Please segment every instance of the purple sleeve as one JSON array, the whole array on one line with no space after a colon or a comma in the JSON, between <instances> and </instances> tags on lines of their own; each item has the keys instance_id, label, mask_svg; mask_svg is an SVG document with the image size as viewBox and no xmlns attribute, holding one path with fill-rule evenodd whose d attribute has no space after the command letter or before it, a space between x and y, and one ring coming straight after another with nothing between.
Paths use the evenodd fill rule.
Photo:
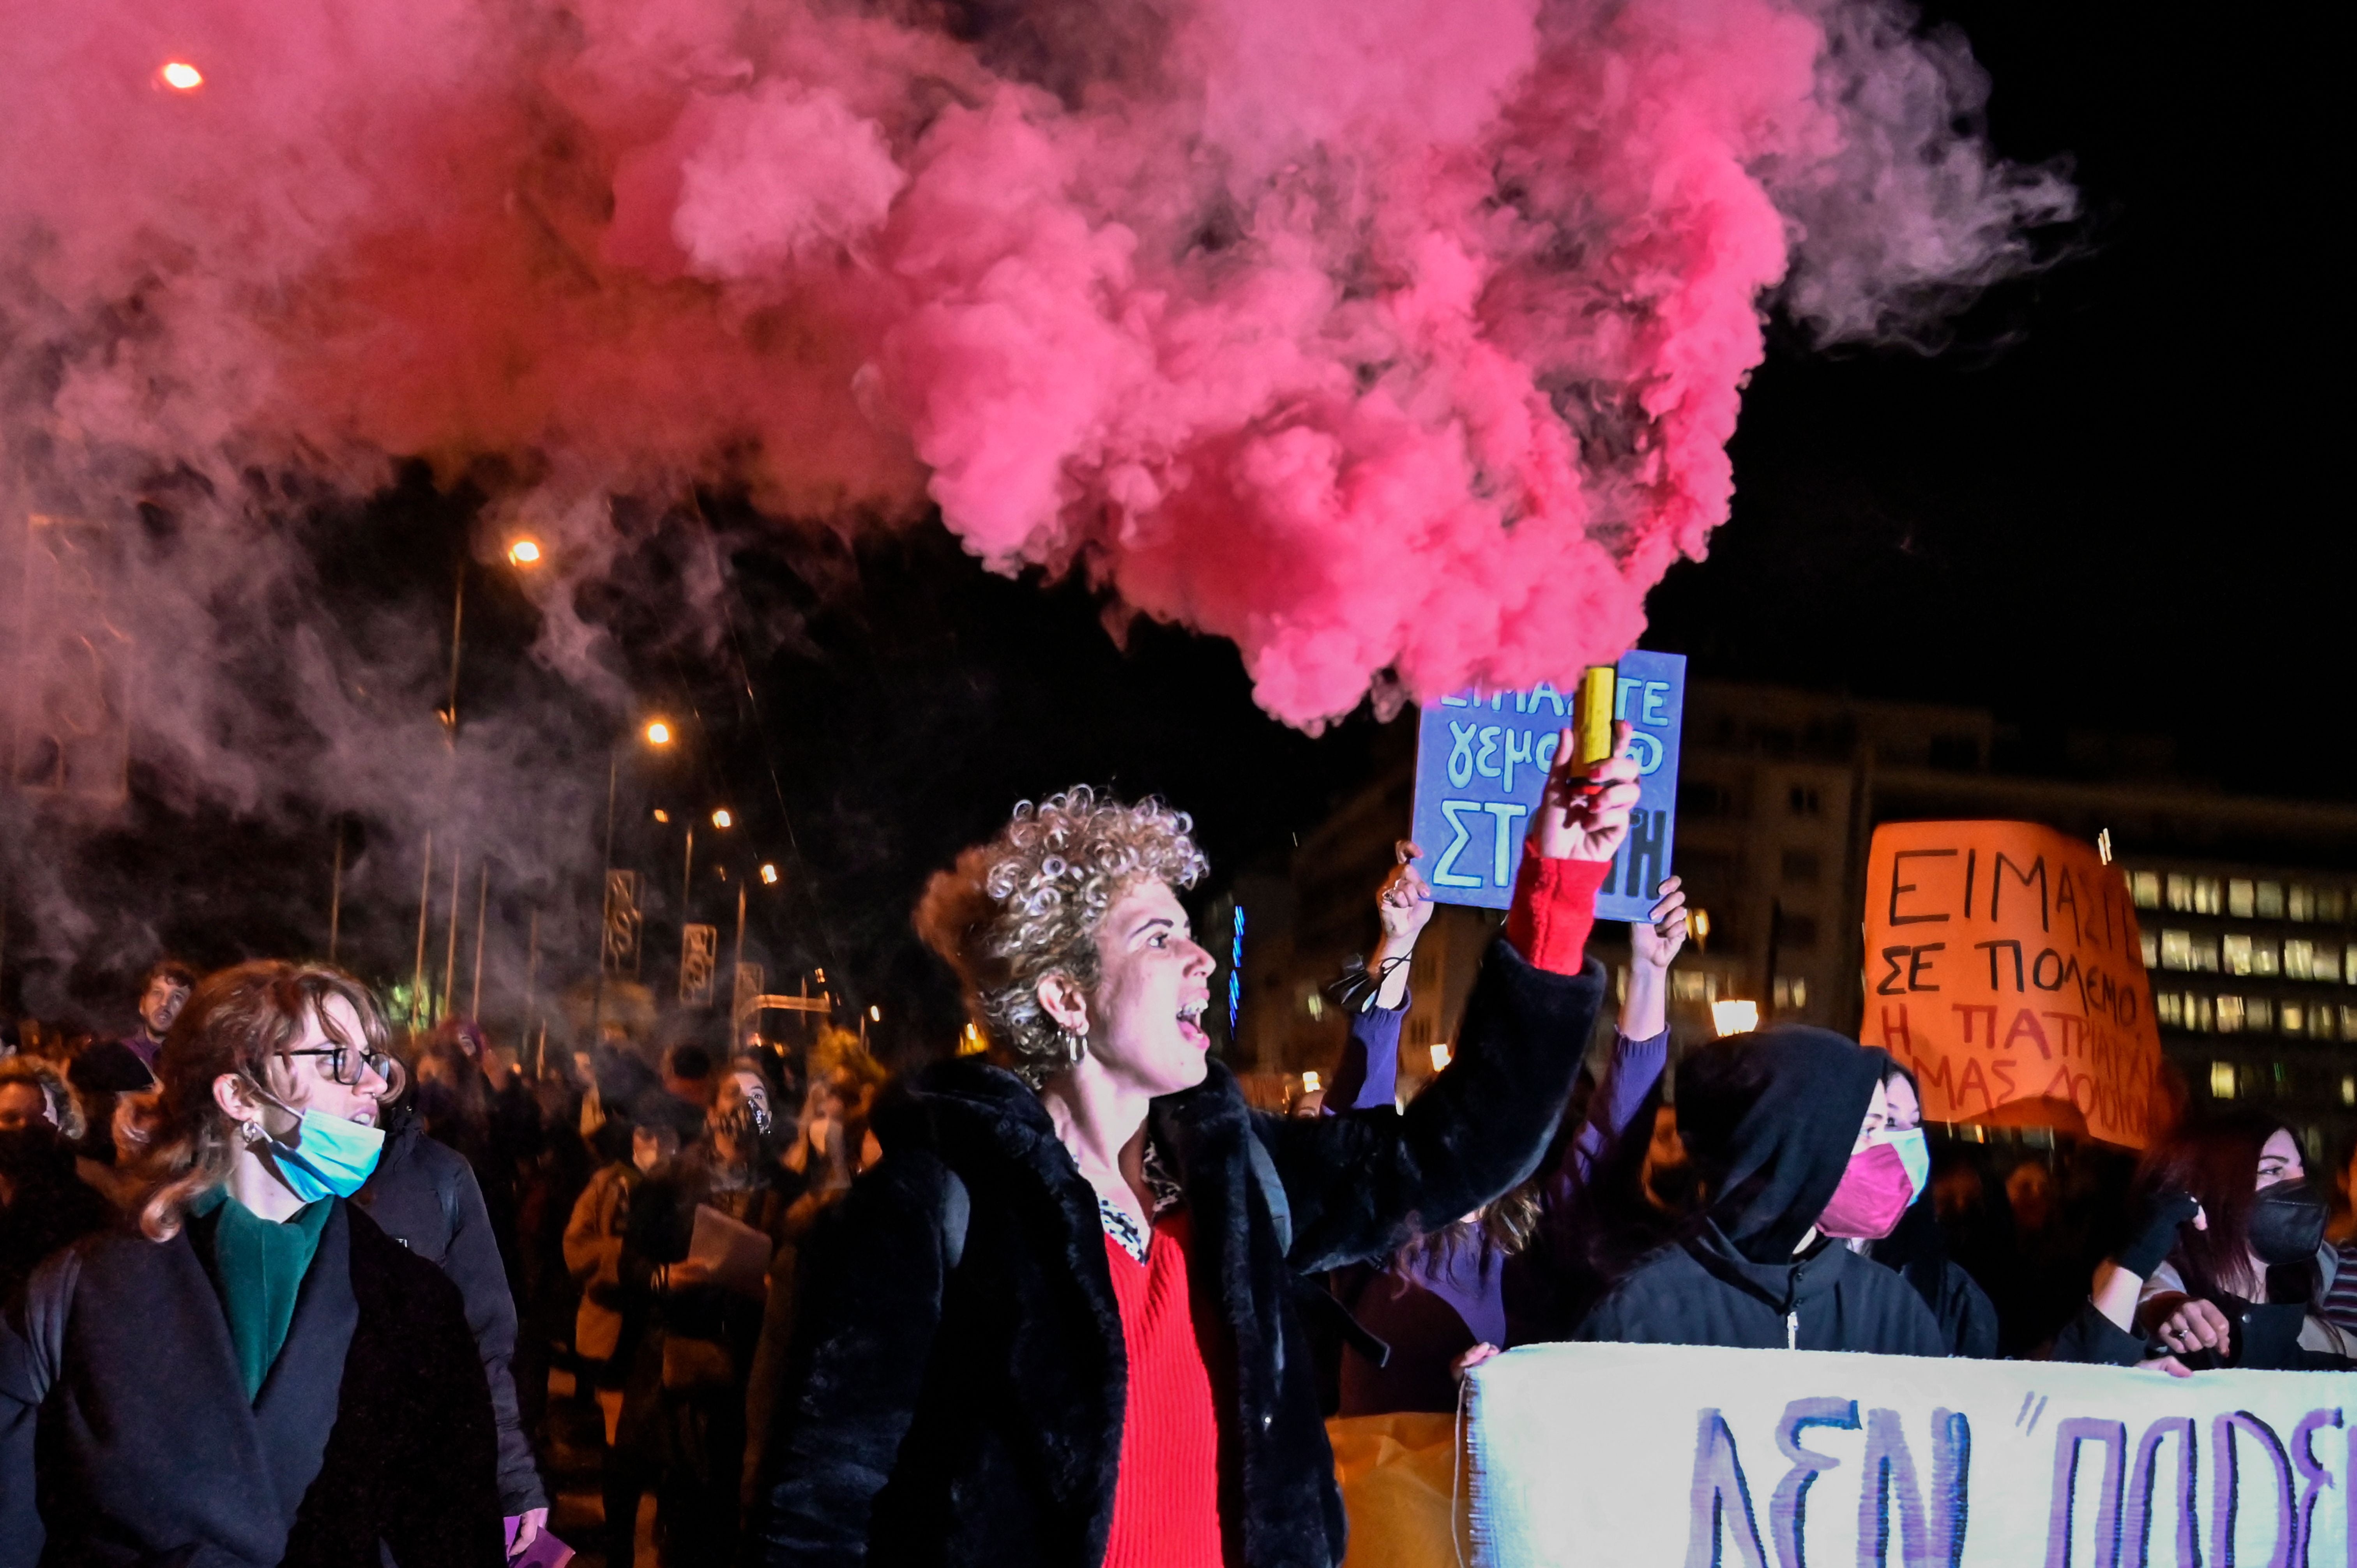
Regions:
<instances>
[{"instance_id":1,"label":"purple sleeve","mask_svg":"<svg viewBox=\"0 0 2357 1568\"><path fill-rule=\"evenodd\" d=\"M1411 998L1404 993L1399 1007L1385 1009L1371 1005L1351 1013L1349 1038L1324 1101L1324 1114L1334 1114L1342 1110L1389 1109L1396 1106L1399 1039Z\"/></svg>"},{"instance_id":2,"label":"purple sleeve","mask_svg":"<svg viewBox=\"0 0 2357 1568\"><path fill-rule=\"evenodd\" d=\"M1667 1029L1642 1040L1631 1040L1615 1029L1612 1049L1590 1102L1587 1118L1574 1136L1567 1175L1575 1181L1584 1181L1596 1161L1630 1123L1664 1069L1669 1038Z\"/></svg>"}]
</instances>

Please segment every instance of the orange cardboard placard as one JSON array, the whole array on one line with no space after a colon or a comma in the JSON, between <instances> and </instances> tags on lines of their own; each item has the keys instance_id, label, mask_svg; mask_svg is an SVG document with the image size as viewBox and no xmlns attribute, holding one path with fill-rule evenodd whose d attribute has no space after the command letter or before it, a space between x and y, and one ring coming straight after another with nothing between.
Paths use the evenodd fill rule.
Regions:
<instances>
[{"instance_id":1,"label":"orange cardboard placard","mask_svg":"<svg viewBox=\"0 0 2357 1568\"><path fill-rule=\"evenodd\" d=\"M2158 1112L2160 1047L2129 889L2117 867L2103 864L2094 847L2040 825L2007 821L1882 824L1872 836L1866 903L1866 1011L1859 1036L1915 1071L1927 1120L2082 1126L2094 1138L2133 1148L2145 1147Z\"/></svg>"}]
</instances>

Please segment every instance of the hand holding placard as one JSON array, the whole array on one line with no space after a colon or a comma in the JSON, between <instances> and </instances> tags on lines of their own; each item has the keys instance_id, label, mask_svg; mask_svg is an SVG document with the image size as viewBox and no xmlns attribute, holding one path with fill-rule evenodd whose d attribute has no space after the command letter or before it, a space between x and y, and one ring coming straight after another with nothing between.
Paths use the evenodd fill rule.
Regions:
<instances>
[{"instance_id":1,"label":"hand holding placard","mask_svg":"<svg viewBox=\"0 0 2357 1568\"><path fill-rule=\"evenodd\" d=\"M1613 755L1584 768L1577 760L1577 736L1570 727L1562 732L1541 803L1534 814L1530 847L1544 858L1609 862L1618 852L1640 794L1640 769L1631 751L1632 725L1620 721L1613 727Z\"/></svg>"}]
</instances>

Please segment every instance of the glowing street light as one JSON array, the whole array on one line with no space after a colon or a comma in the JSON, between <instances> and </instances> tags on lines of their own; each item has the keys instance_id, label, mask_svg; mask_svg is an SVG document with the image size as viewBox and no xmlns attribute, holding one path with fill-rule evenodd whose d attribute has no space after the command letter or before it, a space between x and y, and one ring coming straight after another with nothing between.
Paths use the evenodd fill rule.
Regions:
<instances>
[{"instance_id":1,"label":"glowing street light","mask_svg":"<svg viewBox=\"0 0 2357 1568\"><path fill-rule=\"evenodd\" d=\"M1435 1071L1443 1070L1448 1066L1452 1056L1450 1046L1444 1041L1431 1045L1429 1051L1432 1066Z\"/></svg>"},{"instance_id":2,"label":"glowing street light","mask_svg":"<svg viewBox=\"0 0 2357 1568\"><path fill-rule=\"evenodd\" d=\"M715 810L712 814L712 822L716 828L725 830L733 826L733 814L724 808Z\"/></svg>"},{"instance_id":3,"label":"glowing street light","mask_svg":"<svg viewBox=\"0 0 2357 1568\"><path fill-rule=\"evenodd\" d=\"M192 64L180 60L173 60L163 64L158 72L158 78L164 85L177 91L186 92L192 91L202 85L205 80L201 72Z\"/></svg>"},{"instance_id":4,"label":"glowing street light","mask_svg":"<svg viewBox=\"0 0 2357 1568\"><path fill-rule=\"evenodd\" d=\"M1760 1005L1755 1000L1722 999L1710 1003L1710 1008L1716 1031L1721 1037L1750 1032L1758 1028L1760 1018Z\"/></svg>"},{"instance_id":5,"label":"glowing street light","mask_svg":"<svg viewBox=\"0 0 2357 1568\"><path fill-rule=\"evenodd\" d=\"M673 740L673 731L667 722L658 719L648 723L644 731L645 738L649 744L658 746L667 746Z\"/></svg>"},{"instance_id":6,"label":"glowing street light","mask_svg":"<svg viewBox=\"0 0 2357 1568\"><path fill-rule=\"evenodd\" d=\"M870 1022L880 1022L880 1006L872 1004L867 1011Z\"/></svg>"},{"instance_id":7,"label":"glowing street light","mask_svg":"<svg viewBox=\"0 0 2357 1568\"><path fill-rule=\"evenodd\" d=\"M658 824L668 824L671 819L668 811L661 808L655 808L652 812L652 818Z\"/></svg>"},{"instance_id":8,"label":"glowing street light","mask_svg":"<svg viewBox=\"0 0 2357 1568\"><path fill-rule=\"evenodd\" d=\"M544 558L541 547L533 540L527 538L517 540L510 545L506 554L512 564L522 567L536 565Z\"/></svg>"},{"instance_id":9,"label":"glowing street light","mask_svg":"<svg viewBox=\"0 0 2357 1568\"><path fill-rule=\"evenodd\" d=\"M775 885L779 879L779 874L773 863L764 863L759 870L764 885Z\"/></svg>"}]
</instances>

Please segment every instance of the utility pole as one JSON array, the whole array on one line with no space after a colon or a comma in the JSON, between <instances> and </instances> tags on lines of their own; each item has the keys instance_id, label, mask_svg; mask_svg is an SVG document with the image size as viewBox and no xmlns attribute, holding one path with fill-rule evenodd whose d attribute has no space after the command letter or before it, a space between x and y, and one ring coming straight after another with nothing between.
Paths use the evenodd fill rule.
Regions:
<instances>
[{"instance_id":1,"label":"utility pole","mask_svg":"<svg viewBox=\"0 0 2357 1568\"><path fill-rule=\"evenodd\" d=\"M425 1010L425 993L426 983L425 968L433 865L433 833L429 828L425 839L425 861L421 885L421 901L413 977L413 995L411 1006L411 1024L413 1028L417 1027L422 1013Z\"/></svg>"}]
</instances>

